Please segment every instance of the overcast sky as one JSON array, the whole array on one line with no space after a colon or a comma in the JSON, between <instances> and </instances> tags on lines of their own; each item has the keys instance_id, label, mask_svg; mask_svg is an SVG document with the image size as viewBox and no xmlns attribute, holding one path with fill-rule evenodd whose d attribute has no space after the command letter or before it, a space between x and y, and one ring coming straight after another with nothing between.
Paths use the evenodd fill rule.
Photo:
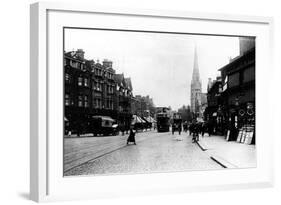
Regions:
<instances>
[{"instance_id":1,"label":"overcast sky","mask_svg":"<svg viewBox=\"0 0 281 205\"><path fill-rule=\"evenodd\" d=\"M218 74L218 69L227 64L231 56L233 58L239 55L239 42L238 37L210 36L206 35L171 34L115 31L87 30L83 29L65 29L65 51L72 51L80 48L84 50L86 59L93 59L94 61L108 59L113 61L113 67L117 73L124 73L125 77L130 77L132 81L134 95L148 95L152 97L156 106L171 106L174 111L184 105L190 105L190 88L193 66L195 45L197 46L198 60L201 82L202 80L202 92L206 92L208 79L210 76L213 80Z\"/></svg>"}]
</instances>

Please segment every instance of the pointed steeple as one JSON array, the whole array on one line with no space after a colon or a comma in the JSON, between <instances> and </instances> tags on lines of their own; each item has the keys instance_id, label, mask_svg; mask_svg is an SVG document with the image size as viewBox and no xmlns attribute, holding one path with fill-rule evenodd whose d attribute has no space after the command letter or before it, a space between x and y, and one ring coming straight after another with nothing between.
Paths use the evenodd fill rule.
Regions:
<instances>
[{"instance_id":1,"label":"pointed steeple","mask_svg":"<svg viewBox=\"0 0 281 205\"><path fill-rule=\"evenodd\" d=\"M200 81L200 76L198 62L197 47L195 44L194 57L194 62L193 69L192 80L193 82L197 82Z\"/></svg>"},{"instance_id":2,"label":"pointed steeple","mask_svg":"<svg viewBox=\"0 0 281 205\"><path fill-rule=\"evenodd\" d=\"M194 55L194 61L192 77L191 86L191 93L190 97L191 103L191 110L193 113L197 113L200 117L201 115L201 100L202 90L200 76L199 72L198 59L197 48L195 44Z\"/></svg>"}]
</instances>

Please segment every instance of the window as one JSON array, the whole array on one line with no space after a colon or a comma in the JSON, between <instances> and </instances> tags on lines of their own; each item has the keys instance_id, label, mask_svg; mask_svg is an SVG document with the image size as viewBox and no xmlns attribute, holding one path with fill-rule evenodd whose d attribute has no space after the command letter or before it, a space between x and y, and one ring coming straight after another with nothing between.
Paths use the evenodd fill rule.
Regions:
<instances>
[{"instance_id":1,"label":"window","mask_svg":"<svg viewBox=\"0 0 281 205\"><path fill-rule=\"evenodd\" d=\"M235 73L228 76L228 87L234 87L239 85L240 84L239 79L239 73Z\"/></svg>"},{"instance_id":2,"label":"window","mask_svg":"<svg viewBox=\"0 0 281 205\"><path fill-rule=\"evenodd\" d=\"M99 76L103 75L102 74L102 73L101 69L96 69L95 72L96 70L95 74Z\"/></svg>"},{"instance_id":3,"label":"window","mask_svg":"<svg viewBox=\"0 0 281 205\"><path fill-rule=\"evenodd\" d=\"M84 101L85 107L89 107L88 96L85 95L84 97Z\"/></svg>"},{"instance_id":4,"label":"window","mask_svg":"<svg viewBox=\"0 0 281 205\"><path fill-rule=\"evenodd\" d=\"M68 106L70 105L70 95L69 94L65 94L65 105Z\"/></svg>"},{"instance_id":5,"label":"window","mask_svg":"<svg viewBox=\"0 0 281 205\"><path fill-rule=\"evenodd\" d=\"M101 88L101 83L98 83L97 81L97 90L99 91L103 90Z\"/></svg>"},{"instance_id":6,"label":"window","mask_svg":"<svg viewBox=\"0 0 281 205\"><path fill-rule=\"evenodd\" d=\"M245 69L243 73L243 82L248 82L254 80L255 80L255 69L254 67L250 67L250 68Z\"/></svg>"},{"instance_id":7,"label":"window","mask_svg":"<svg viewBox=\"0 0 281 205\"><path fill-rule=\"evenodd\" d=\"M79 107L83 107L83 103L82 96L78 96L78 105Z\"/></svg>"},{"instance_id":8,"label":"window","mask_svg":"<svg viewBox=\"0 0 281 205\"><path fill-rule=\"evenodd\" d=\"M95 101L95 108L101 108L102 107L102 103L101 99L97 98L98 99L95 99L94 103Z\"/></svg>"},{"instance_id":9,"label":"window","mask_svg":"<svg viewBox=\"0 0 281 205\"><path fill-rule=\"evenodd\" d=\"M71 60L70 63L71 66L75 68L78 68L78 62Z\"/></svg>"},{"instance_id":10,"label":"window","mask_svg":"<svg viewBox=\"0 0 281 205\"><path fill-rule=\"evenodd\" d=\"M70 65L70 59L66 58L64 58L64 65Z\"/></svg>"},{"instance_id":11,"label":"window","mask_svg":"<svg viewBox=\"0 0 281 205\"><path fill-rule=\"evenodd\" d=\"M84 78L84 86L88 87L89 85L89 80L86 78Z\"/></svg>"},{"instance_id":12,"label":"window","mask_svg":"<svg viewBox=\"0 0 281 205\"><path fill-rule=\"evenodd\" d=\"M81 63L80 69L83 70L84 68L84 64Z\"/></svg>"},{"instance_id":13,"label":"window","mask_svg":"<svg viewBox=\"0 0 281 205\"><path fill-rule=\"evenodd\" d=\"M109 85L108 88L108 93L112 94L113 92L113 86Z\"/></svg>"},{"instance_id":14,"label":"window","mask_svg":"<svg viewBox=\"0 0 281 205\"><path fill-rule=\"evenodd\" d=\"M78 86L82 86L83 84L83 78L82 77L78 77Z\"/></svg>"},{"instance_id":15,"label":"window","mask_svg":"<svg viewBox=\"0 0 281 205\"><path fill-rule=\"evenodd\" d=\"M67 73L65 75L65 82L67 83L71 83L71 75Z\"/></svg>"},{"instance_id":16,"label":"window","mask_svg":"<svg viewBox=\"0 0 281 205\"><path fill-rule=\"evenodd\" d=\"M102 101L103 100L99 99L99 108L102 108Z\"/></svg>"}]
</instances>

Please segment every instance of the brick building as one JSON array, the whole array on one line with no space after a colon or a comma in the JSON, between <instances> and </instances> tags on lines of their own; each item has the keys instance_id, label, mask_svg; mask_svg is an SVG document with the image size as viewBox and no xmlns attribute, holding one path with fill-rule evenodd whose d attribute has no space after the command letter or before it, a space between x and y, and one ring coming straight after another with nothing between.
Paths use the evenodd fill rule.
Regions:
<instances>
[{"instance_id":1,"label":"brick building","mask_svg":"<svg viewBox=\"0 0 281 205\"><path fill-rule=\"evenodd\" d=\"M84 52L81 48L76 51L68 52L64 52L64 71L65 75L64 86L64 99L65 131L71 131L77 133L87 133L89 126L89 121L92 117L97 115L110 117L116 121L120 125L126 124L127 128L130 123L131 115L132 84L130 79L116 73L112 66L112 61L104 60L101 64L99 61L95 62L92 60L86 60L84 57Z\"/></svg>"},{"instance_id":2,"label":"brick building","mask_svg":"<svg viewBox=\"0 0 281 205\"><path fill-rule=\"evenodd\" d=\"M116 93L117 115L117 120L120 127L125 130L129 130L132 119L132 97L133 99L132 86L131 80L130 78L126 78L125 79L124 74L117 74L113 77L115 78L116 86Z\"/></svg>"},{"instance_id":3,"label":"brick building","mask_svg":"<svg viewBox=\"0 0 281 205\"><path fill-rule=\"evenodd\" d=\"M208 84L208 105L206 114L209 118L215 117L216 123L220 123L222 126L222 134L226 134L226 130L230 130L229 139L234 140L237 138L238 130L247 127L251 127L251 131L255 126L255 42L254 38L242 37L240 39L240 54L235 58L230 60L229 64L226 65L220 69L221 75L220 79ZM253 144L255 139L253 137Z\"/></svg>"}]
</instances>

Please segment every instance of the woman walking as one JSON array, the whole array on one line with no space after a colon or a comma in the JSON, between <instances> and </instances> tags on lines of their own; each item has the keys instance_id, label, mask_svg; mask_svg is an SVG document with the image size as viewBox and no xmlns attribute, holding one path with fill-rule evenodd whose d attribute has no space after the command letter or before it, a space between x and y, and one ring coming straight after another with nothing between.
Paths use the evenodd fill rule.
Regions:
<instances>
[{"instance_id":1,"label":"woman walking","mask_svg":"<svg viewBox=\"0 0 281 205\"><path fill-rule=\"evenodd\" d=\"M135 146L136 145L135 136L135 132L131 127L130 130L129 136L127 140L127 145L131 142L132 144L133 142Z\"/></svg>"}]
</instances>

